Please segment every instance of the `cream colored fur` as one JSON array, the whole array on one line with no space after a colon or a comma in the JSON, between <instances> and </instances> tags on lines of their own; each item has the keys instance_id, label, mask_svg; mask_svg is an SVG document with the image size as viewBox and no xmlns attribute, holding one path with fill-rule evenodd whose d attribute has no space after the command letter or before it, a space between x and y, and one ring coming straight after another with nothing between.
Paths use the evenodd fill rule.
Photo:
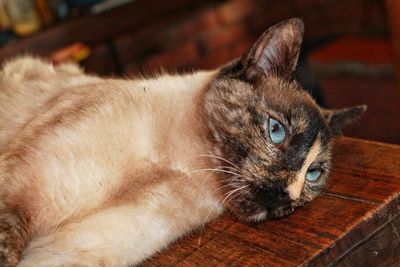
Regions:
<instances>
[{"instance_id":1,"label":"cream colored fur","mask_svg":"<svg viewBox=\"0 0 400 267\"><path fill-rule=\"evenodd\" d=\"M180 76L165 75L149 80L131 80L103 79L83 74L77 67L64 65L57 67L30 57L15 60L5 65L0 75L0 177L2 206L14 205L25 212L31 221L28 231L29 241L18 266L126 266L138 263L161 249L173 240L196 227L200 227L222 212L214 173L200 170L215 168L213 160L199 155L208 155L210 146L206 141L199 104L205 84L213 78L215 72L202 72Z\"/></svg>"}]
</instances>

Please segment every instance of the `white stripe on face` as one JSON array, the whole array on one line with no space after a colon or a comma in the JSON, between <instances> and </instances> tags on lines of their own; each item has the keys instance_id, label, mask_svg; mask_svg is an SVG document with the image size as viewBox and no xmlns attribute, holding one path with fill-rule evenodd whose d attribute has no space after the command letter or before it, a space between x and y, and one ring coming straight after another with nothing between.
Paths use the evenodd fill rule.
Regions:
<instances>
[{"instance_id":1,"label":"white stripe on face","mask_svg":"<svg viewBox=\"0 0 400 267\"><path fill-rule=\"evenodd\" d=\"M290 198L294 201L298 199L299 198L305 181L305 177L310 166L315 160L320 152L321 148L321 142L319 137L317 137L314 143L309 151L307 156L300 171L297 173L296 180L291 184L287 187L287 189L289 193Z\"/></svg>"}]
</instances>

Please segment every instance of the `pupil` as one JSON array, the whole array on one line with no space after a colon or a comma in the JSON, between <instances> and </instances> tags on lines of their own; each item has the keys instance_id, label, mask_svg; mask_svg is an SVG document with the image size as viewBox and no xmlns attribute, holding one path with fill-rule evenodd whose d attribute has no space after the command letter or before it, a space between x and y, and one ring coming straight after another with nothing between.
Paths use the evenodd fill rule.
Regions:
<instances>
[{"instance_id":1,"label":"pupil","mask_svg":"<svg viewBox=\"0 0 400 267\"><path fill-rule=\"evenodd\" d=\"M280 129L279 125L278 124L274 124L272 128L272 132L275 133L279 131Z\"/></svg>"}]
</instances>

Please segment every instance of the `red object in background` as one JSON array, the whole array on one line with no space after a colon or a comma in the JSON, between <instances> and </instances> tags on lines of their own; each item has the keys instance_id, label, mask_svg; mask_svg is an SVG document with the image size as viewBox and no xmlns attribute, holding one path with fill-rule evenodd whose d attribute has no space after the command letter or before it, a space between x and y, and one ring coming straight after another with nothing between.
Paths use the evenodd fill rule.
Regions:
<instances>
[{"instance_id":1,"label":"red object in background","mask_svg":"<svg viewBox=\"0 0 400 267\"><path fill-rule=\"evenodd\" d=\"M347 37L345 38L341 38L333 42L313 51L310 55L310 61L314 62L330 64L330 63L345 62L358 62L368 64L391 64L393 57L389 40L374 38Z\"/></svg>"},{"instance_id":2,"label":"red object in background","mask_svg":"<svg viewBox=\"0 0 400 267\"><path fill-rule=\"evenodd\" d=\"M317 70L322 73L322 77L319 82L328 108L337 108L359 104L367 104L368 110L359 122L350 126L344 130L344 135L354 136L365 139L382 141L392 143L400 143L400 128L398 123L394 123L398 120L397 110L395 102L397 98L396 93L396 85L394 77L390 67L394 63L391 48L390 40L381 38L371 38L347 37L338 39L315 50L309 54L310 64ZM347 63L352 63L364 65L366 69L357 70L357 66L345 67ZM388 68L379 68L383 66L388 66Z\"/></svg>"},{"instance_id":3,"label":"red object in background","mask_svg":"<svg viewBox=\"0 0 400 267\"><path fill-rule=\"evenodd\" d=\"M54 52L50 55L50 58L53 63L57 64L65 62L80 62L84 60L89 56L90 52L90 48L86 45L82 43L75 43L73 44L65 47L58 50Z\"/></svg>"}]
</instances>

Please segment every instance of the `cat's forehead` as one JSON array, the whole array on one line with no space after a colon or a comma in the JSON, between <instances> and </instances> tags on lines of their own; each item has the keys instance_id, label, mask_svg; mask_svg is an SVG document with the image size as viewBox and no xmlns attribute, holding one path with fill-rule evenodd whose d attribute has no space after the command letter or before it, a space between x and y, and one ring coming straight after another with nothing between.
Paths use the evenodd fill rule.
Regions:
<instances>
[{"instance_id":1,"label":"cat's forehead","mask_svg":"<svg viewBox=\"0 0 400 267\"><path fill-rule=\"evenodd\" d=\"M317 107L312 99L299 85L296 81L287 81L279 78L271 77L255 85L253 85L254 89L269 106L271 108L277 109L281 112L289 112L294 109L305 106L312 108L317 110Z\"/></svg>"},{"instance_id":2,"label":"cat's forehead","mask_svg":"<svg viewBox=\"0 0 400 267\"><path fill-rule=\"evenodd\" d=\"M317 139L322 147L326 147L329 142L329 131L326 122L321 113L320 109L312 98L294 81L287 81L277 78L272 77L257 85L255 89L259 94L258 111L279 121L283 124L291 138L290 146L294 147L298 150L303 150L308 151Z\"/></svg>"},{"instance_id":3,"label":"cat's forehead","mask_svg":"<svg viewBox=\"0 0 400 267\"><path fill-rule=\"evenodd\" d=\"M320 109L313 99L294 81L290 82L276 78L271 78L256 86L256 90L259 94L258 99L260 99L259 104L259 109L264 109L263 111L271 115L281 119L285 122L294 126L305 126L310 121L319 121L324 126L324 121L321 114Z\"/></svg>"}]
</instances>

